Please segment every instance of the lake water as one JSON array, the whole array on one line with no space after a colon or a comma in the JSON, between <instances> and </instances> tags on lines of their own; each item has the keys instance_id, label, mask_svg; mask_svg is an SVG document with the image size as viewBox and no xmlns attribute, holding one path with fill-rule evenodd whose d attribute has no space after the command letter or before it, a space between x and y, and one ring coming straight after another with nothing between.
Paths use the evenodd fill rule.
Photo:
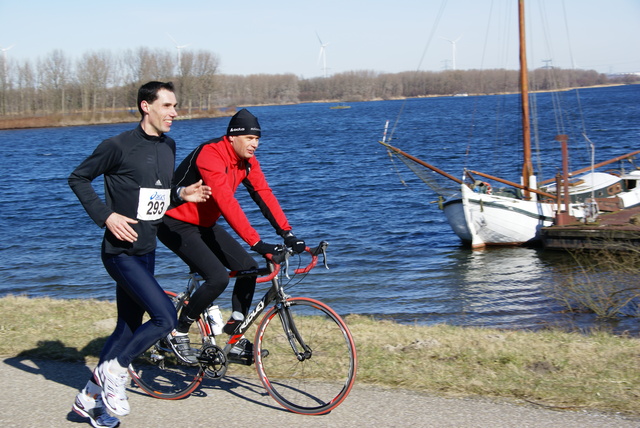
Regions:
<instances>
[{"instance_id":1,"label":"lake water","mask_svg":"<svg viewBox=\"0 0 640 428\"><path fill-rule=\"evenodd\" d=\"M393 144L459 177L464 166L517 181L520 160L519 125L517 117L518 95L474 97L451 97L353 103L350 109L330 109L330 104L308 104L249 108L259 117L264 133L257 156L297 235L311 244L328 240L330 270L316 269L290 292L294 295L305 295L322 300L342 314L357 313L396 320L403 323L448 323L460 325L534 329L550 325L590 327L595 325L590 316L572 317L562 313L559 304L548 297L547 289L562 280L558 270L571 261L563 254L525 248L509 248L474 251L462 247L434 202L437 197L402 164L391 162L380 141L386 119L396 124ZM103 139L131 128L135 124L1 131L0 208L0 295L21 294L37 297L114 299L114 285L100 263L99 250L102 232L88 217L67 184L68 175ZM596 144L596 162L638 149L640 130L640 85L632 86L580 90L580 104L575 103L575 90L564 93L560 102L583 110L588 138ZM583 124L575 112L559 117L551 115L552 95L543 93L537 97L538 109L546 112L539 125L552 128L540 133L542 179L553 176L561 167L559 144L553 139L557 133L572 133ZM229 118L176 121L170 134L178 143L178 161L202 141L224 134ZM187 267L160 244L157 257L157 276L165 289L182 289ZM239 197L265 241L277 239L241 187ZM572 137L571 170L587 165L589 155L585 141ZM621 320L613 329L638 332L637 320ZM496 121L495 109L513 112ZM218 300L223 307L229 307L228 291ZM101 178L94 183L101 190Z\"/></svg>"}]
</instances>

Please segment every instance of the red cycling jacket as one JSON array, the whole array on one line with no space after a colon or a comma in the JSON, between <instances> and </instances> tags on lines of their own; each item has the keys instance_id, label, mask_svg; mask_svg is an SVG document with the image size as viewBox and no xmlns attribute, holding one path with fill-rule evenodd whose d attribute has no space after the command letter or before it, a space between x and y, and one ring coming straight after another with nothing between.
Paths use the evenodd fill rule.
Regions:
<instances>
[{"instance_id":1,"label":"red cycling jacket","mask_svg":"<svg viewBox=\"0 0 640 428\"><path fill-rule=\"evenodd\" d=\"M253 246L261 239L258 233L252 226L234 195L240 183L244 185L255 202L278 234L282 235L291 228L285 215L267 182L256 157L245 160L239 158L227 137L223 137L202 144L186 157L176 170L175 174L176 186L188 186L202 178L204 183L211 187L212 194L210 199L203 203L186 202L167 211L166 215L179 220L204 227L212 227L221 215L233 229L249 246Z\"/></svg>"}]
</instances>

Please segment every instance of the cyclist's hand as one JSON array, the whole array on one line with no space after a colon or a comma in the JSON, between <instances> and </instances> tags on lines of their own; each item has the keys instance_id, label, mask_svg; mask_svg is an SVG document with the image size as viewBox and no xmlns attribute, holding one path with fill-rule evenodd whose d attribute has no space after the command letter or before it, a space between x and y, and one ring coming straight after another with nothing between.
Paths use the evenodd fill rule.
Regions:
<instances>
[{"instance_id":1,"label":"cyclist's hand","mask_svg":"<svg viewBox=\"0 0 640 428\"><path fill-rule=\"evenodd\" d=\"M253 250L263 256L267 254L278 254L282 252L281 246L276 244L269 244L265 242L261 240L250 248Z\"/></svg>"},{"instance_id":2,"label":"cyclist's hand","mask_svg":"<svg viewBox=\"0 0 640 428\"><path fill-rule=\"evenodd\" d=\"M284 242L287 247L292 249L296 253L301 253L305 250L306 246L305 241L296 237L293 233L289 232L284 238Z\"/></svg>"}]
</instances>

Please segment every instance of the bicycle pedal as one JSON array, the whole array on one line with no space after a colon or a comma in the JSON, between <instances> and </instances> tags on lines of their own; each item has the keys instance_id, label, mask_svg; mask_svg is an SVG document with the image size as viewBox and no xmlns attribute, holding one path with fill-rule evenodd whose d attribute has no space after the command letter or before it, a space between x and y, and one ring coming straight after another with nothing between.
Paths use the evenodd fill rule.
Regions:
<instances>
[{"instance_id":1,"label":"bicycle pedal","mask_svg":"<svg viewBox=\"0 0 640 428\"><path fill-rule=\"evenodd\" d=\"M253 358L245 358L233 357L229 356L228 358L228 362L231 363L249 366L253 364Z\"/></svg>"}]
</instances>

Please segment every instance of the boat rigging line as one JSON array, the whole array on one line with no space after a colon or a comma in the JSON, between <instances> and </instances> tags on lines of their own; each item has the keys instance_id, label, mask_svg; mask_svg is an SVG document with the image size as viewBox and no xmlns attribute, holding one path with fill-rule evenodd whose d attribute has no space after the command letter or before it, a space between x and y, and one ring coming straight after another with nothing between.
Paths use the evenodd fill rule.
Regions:
<instances>
[{"instance_id":1,"label":"boat rigging line","mask_svg":"<svg viewBox=\"0 0 640 428\"><path fill-rule=\"evenodd\" d=\"M447 0L442 0L440 7L437 14L430 34L422 54L417 68L415 72L416 74L419 72L429 47L443 15ZM406 103L406 97L402 103L399 110L398 114L389 134L388 141L391 141L395 132ZM386 134L386 127L385 125L385 136Z\"/></svg>"}]
</instances>

